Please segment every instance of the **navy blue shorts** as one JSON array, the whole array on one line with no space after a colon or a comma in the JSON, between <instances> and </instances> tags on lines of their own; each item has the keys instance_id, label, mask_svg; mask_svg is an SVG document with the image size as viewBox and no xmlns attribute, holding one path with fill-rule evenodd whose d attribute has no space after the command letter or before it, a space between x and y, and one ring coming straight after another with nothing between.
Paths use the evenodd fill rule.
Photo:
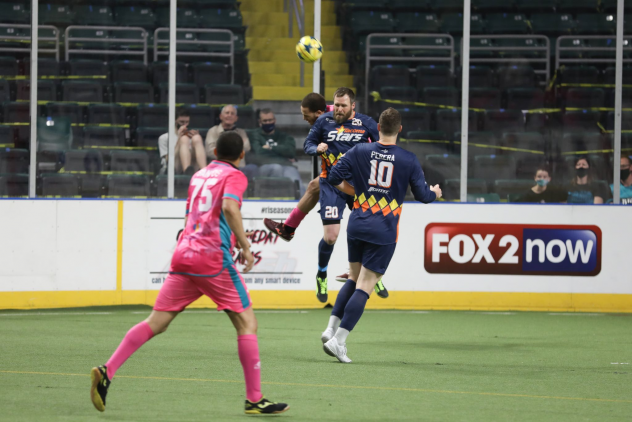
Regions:
<instances>
[{"instance_id":1,"label":"navy blue shorts","mask_svg":"<svg viewBox=\"0 0 632 422\"><path fill-rule=\"evenodd\" d=\"M319 178L320 192L320 198L319 200L320 208L319 212L323 221L334 221L341 220L343 216L344 210L347 205L348 201L353 199L352 197L340 191L333 186L324 178Z\"/></svg>"},{"instance_id":2,"label":"navy blue shorts","mask_svg":"<svg viewBox=\"0 0 632 422\"><path fill-rule=\"evenodd\" d=\"M385 274L385 273L392 258L396 247L396 243L385 245L381 245L375 244L351 237L347 235L348 251L348 256L349 262L359 262L366 268L379 274Z\"/></svg>"}]
</instances>

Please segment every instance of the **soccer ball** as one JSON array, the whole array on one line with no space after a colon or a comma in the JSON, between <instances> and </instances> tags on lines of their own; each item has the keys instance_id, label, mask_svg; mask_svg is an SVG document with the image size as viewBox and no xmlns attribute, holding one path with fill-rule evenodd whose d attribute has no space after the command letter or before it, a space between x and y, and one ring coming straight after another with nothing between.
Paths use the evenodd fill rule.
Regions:
<instances>
[{"instance_id":1,"label":"soccer ball","mask_svg":"<svg viewBox=\"0 0 632 422\"><path fill-rule=\"evenodd\" d=\"M311 36L303 36L299 41L296 46L296 52L299 59L307 63L312 63L320 59L323 53L323 49L322 45L319 40Z\"/></svg>"}]
</instances>

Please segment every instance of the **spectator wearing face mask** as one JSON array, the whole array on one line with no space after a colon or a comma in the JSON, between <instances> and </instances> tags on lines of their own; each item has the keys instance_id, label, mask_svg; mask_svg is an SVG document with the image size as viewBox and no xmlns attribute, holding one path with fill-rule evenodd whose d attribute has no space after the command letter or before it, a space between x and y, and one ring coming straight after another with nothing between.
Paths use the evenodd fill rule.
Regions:
<instances>
[{"instance_id":1,"label":"spectator wearing face mask","mask_svg":"<svg viewBox=\"0 0 632 422\"><path fill-rule=\"evenodd\" d=\"M566 203L567 194L563 189L551 184L551 179L549 171L546 166L541 166L537 168L534 178L536 184L520 198L518 202L529 203Z\"/></svg>"},{"instance_id":2,"label":"spectator wearing face mask","mask_svg":"<svg viewBox=\"0 0 632 422\"><path fill-rule=\"evenodd\" d=\"M570 204L603 204L610 194L594 181L591 172L591 164L587 157L582 156L578 156L575 161L574 170L575 174L568 188L568 193L567 202Z\"/></svg>"},{"instance_id":3,"label":"spectator wearing face mask","mask_svg":"<svg viewBox=\"0 0 632 422\"><path fill-rule=\"evenodd\" d=\"M626 155L622 155L620 158L620 192L621 204L632 205L632 169L630 157ZM611 193L614 193L614 185L610 184Z\"/></svg>"}]
</instances>

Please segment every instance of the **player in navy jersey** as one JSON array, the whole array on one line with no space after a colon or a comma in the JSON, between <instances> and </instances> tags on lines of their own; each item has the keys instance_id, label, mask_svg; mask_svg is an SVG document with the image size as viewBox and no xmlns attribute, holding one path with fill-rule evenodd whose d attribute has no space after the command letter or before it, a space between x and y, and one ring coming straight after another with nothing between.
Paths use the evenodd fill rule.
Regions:
<instances>
[{"instance_id":1,"label":"player in navy jersey","mask_svg":"<svg viewBox=\"0 0 632 422\"><path fill-rule=\"evenodd\" d=\"M317 298L324 303L328 301L327 284L327 268L340 228L340 222L346 205L352 203L352 198L336 189L327 182L327 176L331 169L346 152L359 143L376 142L379 138L376 122L370 117L355 112L355 93L350 88L338 88L334 95L334 110L321 114L314 122L313 115L307 114L308 97L319 94L310 94L304 100L301 108L305 120L313 124L304 146L305 153L322 158L322 170L319 180L319 194L320 212L324 227L324 235L319 244L318 270L316 275L317 287ZM270 219L264 219L264 223L268 229L287 241L291 240L297 227L310 210L315 206L317 197L311 182L308 191L284 223L276 222ZM388 298L388 292L381 282L376 289L381 298Z\"/></svg>"},{"instance_id":2,"label":"player in navy jersey","mask_svg":"<svg viewBox=\"0 0 632 422\"><path fill-rule=\"evenodd\" d=\"M396 145L397 134L401 131L401 116L397 110L389 108L381 114L378 128L380 135L379 142L359 145L347 152L332 169L328 177L329 183L341 191L354 196L354 207L348 223L347 236L350 273L349 278L338 294L327 328L321 335L324 351L344 363L352 362L346 354L346 339L361 317L372 290L385 272L394 253L397 242L402 205L409 184L416 200L425 203L430 203L443 195L438 185L427 187L422 169L416 156Z\"/></svg>"}]
</instances>

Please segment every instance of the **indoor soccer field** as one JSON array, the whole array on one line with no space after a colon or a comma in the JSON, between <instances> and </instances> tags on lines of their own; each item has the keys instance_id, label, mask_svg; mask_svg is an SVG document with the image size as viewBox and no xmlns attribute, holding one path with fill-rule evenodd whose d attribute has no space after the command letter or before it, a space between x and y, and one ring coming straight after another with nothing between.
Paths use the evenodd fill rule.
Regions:
<instances>
[{"instance_id":1,"label":"indoor soccer field","mask_svg":"<svg viewBox=\"0 0 632 422\"><path fill-rule=\"evenodd\" d=\"M263 391L270 399L289 402L291 410L277 417L308 421L387 420L502 421L629 421L632 410L632 343L630 314L412 311L366 311L348 343L348 356L355 361L345 366L323 352L319 337L330 313L326 310L258 311ZM144 345L118 372L108 394L106 413L97 413L89 399L89 368L105 362L129 328L149 314L150 307L108 307L74 309L0 312L0 421L182 421L235 420L243 417L243 374L238 360L235 333L227 317L213 310L190 310L179 316L167 332Z\"/></svg>"}]
</instances>

